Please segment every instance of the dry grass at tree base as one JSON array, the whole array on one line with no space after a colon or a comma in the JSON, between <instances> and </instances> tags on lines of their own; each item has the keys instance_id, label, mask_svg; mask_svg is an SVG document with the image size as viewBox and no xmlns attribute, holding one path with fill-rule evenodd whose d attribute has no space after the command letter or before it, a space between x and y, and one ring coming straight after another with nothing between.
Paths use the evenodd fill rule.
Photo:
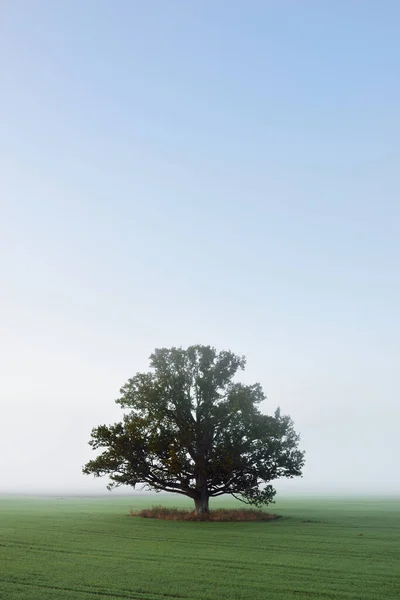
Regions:
<instances>
[{"instance_id":1,"label":"dry grass at tree base","mask_svg":"<svg viewBox=\"0 0 400 600\"><path fill-rule=\"evenodd\" d=\"M213 510L208 513L197 514L193 511L175 508L169 508L161 506L154 506L151 508L138 511L131 509L130 515L137 517L178 521L204 521L227 522L260 521L272 521L280 518L280 516L275 514L265 512L259 509L222 509Z\"/></svg>"}]
</instances>

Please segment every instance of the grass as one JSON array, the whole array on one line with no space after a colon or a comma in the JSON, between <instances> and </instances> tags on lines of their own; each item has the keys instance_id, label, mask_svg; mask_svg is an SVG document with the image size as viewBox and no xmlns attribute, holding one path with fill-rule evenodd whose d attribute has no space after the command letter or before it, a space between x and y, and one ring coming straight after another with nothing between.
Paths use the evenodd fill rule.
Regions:
<instances>
[{"instance_id":1,"label":"grass","mask_svg":"<svg viewBox=\"0 0 400 600\"><path fill-rule=\"evenodd\" d=\"M308 600L313 599L396 600L400 599L400 500L349 499L345 500L309 499L280 501L272 509L287 518L266 522L198 522L132 518L128 513L151 506L153 498L110 497L83 499L84 498L46 499L0 497L0 598L7 600L99 600L125 599L150 600L186 599L223 600ZM190 507L172 497L170 501L163 498L163 505L180 508ZM237 503L222 501L213 507L236 508Z\"/></svg>"}]
</instances>

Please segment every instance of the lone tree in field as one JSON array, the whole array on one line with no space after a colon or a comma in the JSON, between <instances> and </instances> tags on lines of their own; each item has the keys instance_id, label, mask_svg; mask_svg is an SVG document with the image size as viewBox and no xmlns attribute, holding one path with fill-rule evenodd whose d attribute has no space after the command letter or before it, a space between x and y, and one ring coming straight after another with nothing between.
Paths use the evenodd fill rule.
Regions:
<instances>
[{"instance_id":1,"label":"lone tree in field","mask_svg":"<svg viewBox=\"0 0 400 600\"><path fill-rule=\"evenodd\" d=\"M85 465L82 472L98 476L108 475L111 481L109 489L122 485L134 486L141 484L147 489L181 494L194 499L196 513L209 512L209 498L229 494L249 504L260 506L273 500L275 491L270 482L278 478L300 476L304 461L304 453L298 449L299 437L294 430L290 417L281 415L278 408L272 416L262 414L257 406L266 398L259 384L244 385L233 380L237 372L245 367L245 359L227 351L217 352L213 347L197 345L187 348L157 349L150 357L151 372L138 373L120 389L121 397L115 401L124 409L128 409L121 422L110 426L101 425L93 430L90 444L94 450L103 449L102 453Z\"/></svg>"}]
</instances>

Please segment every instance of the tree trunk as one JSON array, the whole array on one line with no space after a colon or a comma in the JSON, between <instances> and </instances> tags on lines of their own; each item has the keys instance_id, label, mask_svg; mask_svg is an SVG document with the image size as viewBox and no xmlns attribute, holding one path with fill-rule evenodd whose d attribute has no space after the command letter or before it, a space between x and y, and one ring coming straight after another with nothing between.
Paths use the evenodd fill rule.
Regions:
<instances>
[{"instance_id":1,"label":"tree trunk","mask_svg":"<svg viewBox=\"0 0 400 600\"><path fill-rule=\"evenodd\" d=\"M202 514L209 513L209 494L208 490L207 481L202 474L198 474L196 478L196 487L194 496L195 506L195 510L196 514Z\"/></svg>"},{"instance_id":2,"label":"tree trunk","mask_svg":"<svg viewBox=\"0 0 400 600\"><path fill-rule=\"evenodd\" d=\"M198 514L204 514L209 513L209 497L207 493L202 493L194 500L195 502L195 513Z\"/></svg>"},{"instance_id":3,"label":"tree trunk","mask_svg":"<svg viewBox=\"0 0 400 600\"><path fill-rule=\"evenodd\" d=\"M198 438L196 448L196 460L195 477L196 483L194 492L195 510L195 514L205 514L209 513L209 494L206 475L207 472L204 443L204 433L200 431L201 432L197 432Z\"/></svg>"}]
</instances>

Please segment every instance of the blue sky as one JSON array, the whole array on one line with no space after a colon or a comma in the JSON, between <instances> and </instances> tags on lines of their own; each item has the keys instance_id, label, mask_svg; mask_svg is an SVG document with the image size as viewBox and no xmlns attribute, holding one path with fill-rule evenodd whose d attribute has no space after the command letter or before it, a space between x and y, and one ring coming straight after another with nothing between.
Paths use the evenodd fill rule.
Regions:
<instances>
[{"instance_id":1,"label":"blue sky","mask_svg":"<svg viewBox=\"0 0 400 600\"><path fill-rule=\"evenodd\" d=\"M2 72L0 158L1 313L2 365L0 399L6 434L0 440L1 490L40 489L102 490L105 483L83 478L79 469L91 454L86 444L92 426L120 416L112 402L123 382L137 370L146 369L148 356L155 347L206 343L247 355L246 381L261 381L269 398L264 409L289 411L301 433L308 460L303 480L283 485L282 490L400 490L397 473L399 400L400 319L399 164L400 48L398 36L399 2L292 2L74 1L65 2L7 1L1 8L0 62Z\"/></svg>"}]
</instances>

